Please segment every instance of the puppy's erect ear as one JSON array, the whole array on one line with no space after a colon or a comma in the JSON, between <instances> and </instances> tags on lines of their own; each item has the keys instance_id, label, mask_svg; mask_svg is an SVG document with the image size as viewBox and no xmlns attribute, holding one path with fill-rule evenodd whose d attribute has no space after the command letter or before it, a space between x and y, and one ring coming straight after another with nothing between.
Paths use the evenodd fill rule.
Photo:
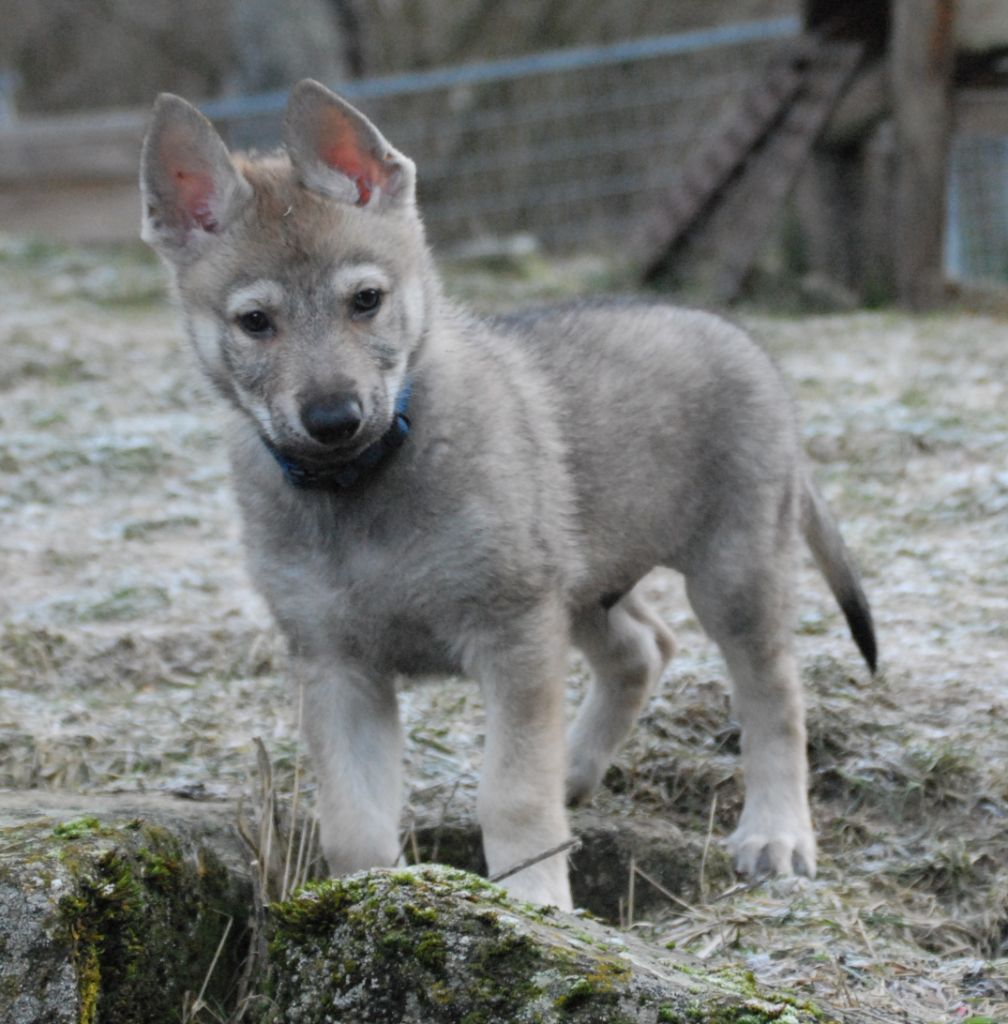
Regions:
<instances>
[{"instance_id":1,"label":"puppy's erect ear","mask_svg":"<svg viewBox=\"0 0 1008 1024\"><path fill-rule=\"evenodd\" d=\"M235 170L223 141L206 118L187 102L172 94L161 94L156 101L151 122L142 149L140 183L144 207L141 238L165 256L177 262L192 258L204 248L211 236L221 233L251 194L251 186Z\"/></svg>"},{"instance_id":2,"label":"puppy's erect ear","mask_svg":"<svg viewBox=\"0 0 1008 1024\"><path fill-rule=\"evenodd\" d=\"M378 210L410 207L414 203L415 167L412 161L394 149L371 122L352 106L315 81L306 79L296 85L289 99L284 122L284 141L292 162L306 187L346 203Z\"/></svg>"}]
</instances>

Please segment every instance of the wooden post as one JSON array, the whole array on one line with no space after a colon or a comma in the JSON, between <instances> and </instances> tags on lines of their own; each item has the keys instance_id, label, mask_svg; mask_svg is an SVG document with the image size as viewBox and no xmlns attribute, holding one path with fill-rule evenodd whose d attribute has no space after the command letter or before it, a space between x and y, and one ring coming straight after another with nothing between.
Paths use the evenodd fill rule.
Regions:
<instances>
[{"instance_id":1,"label":"wooden post","mask_svg":"<svg viewBox=\"0 0 1008 1024\"><path fill-rule=\"evenodd\" d=\"M882 205L871 191L876 185L867 156L881 121L889 115L890 95L887 62L889 31L889 0L802 0L804 23L807 33L860 43L864 51L863 65L836 105L796 188L794 208L803 245L800 253L808 272L831 281L871 303L891 302L895 296L891 254L892 211L891 206L892 180L885 181L885 220L880 230L873 232L872 211ZM873 235L880 235L885 241L882 260L871 242Z\"/></svg>"},{"instance_id":2,"label":"wooden post","mask_svg":"<svg viewBox=\"0 0 1008 1024\"><path fill-rule=\"evenodd\" d=\"M915 310L936 306L943 298L943 241L948 153L951 125L955 0L891 0L890 70L896 145L896 186L893 233L895 275L899 302Z\"/></svg>"}]
</instances>

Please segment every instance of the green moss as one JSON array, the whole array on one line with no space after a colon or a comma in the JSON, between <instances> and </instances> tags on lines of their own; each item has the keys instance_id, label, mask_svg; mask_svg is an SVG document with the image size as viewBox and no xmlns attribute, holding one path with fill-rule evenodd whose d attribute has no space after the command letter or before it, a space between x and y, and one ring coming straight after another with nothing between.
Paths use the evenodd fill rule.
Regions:
<instances>
[{"instance_id":1,"label":"green moss","mask_svg":"<svg viewBox=\"0 0 1008 1024\"><path fill-rule=\"evenodd\" d=\"M272 993L290 1020L315 1024L331 1019L352 1019L356 1012L373 1021L420 1017L433 1023L489 1024L500 1020L528 1021L560 1019L613 1024L626 1019L621 1004L632 978L629 963L593 942L586 945L583 927L569 928L563 919L525 915L518 905L509 905L496 888L461 872L439 869L435 871L377 872L311 886L293 899L272 908L274 975ZM723 1004L696 1004L696 1014L686 1014L667 1000L657 1011L659 1021L754 1024L754 1019L787 1021L789 1008L760 1003L751 974L738 973L731 980L718 976L715 988ZM547 932L537 938L516 928L509 914L528 916ZM566 943L565 932L580 933L577 949Z\"/></svg>"},{"instance_id":2,"label":"green moss","mask_svg":"<svg viewBox=\"0 0 1008 1024\"><path fill-rule=\"evenodd\" d=\"M77 610L77 620L84 622L118 622L131 620L162 611L170 606L170 598L165 588L154 586L123 587L104 598Z\"/></svg>"},{"instance_id":3,"label":"green moss","mask_svg":"<svg viewBox=\"0 0 1008 1024\"><path fill-rule=\"evenodd\" d=\"M554 1000L554 1006L559 1009L570 1011L589 1001L596 992L588 978L581 977L576 979L567 991Z\"/></svg>"},{"instance_id":4,"label":"green moss","mask_svg":"<svg viewBox=\"0 0 1008 1024\"><path fill-rule=\"evenodd\" d=\"M525 1004L540 993L532 978L541 965L540 956L530 939L515 933L490 910L459 915L456 897L470 903L499 905L503 898L500 889L463 872L440 869L435 872L399 871L357 876L311 885L293 898L271 908L272 937L270 949L278 968L273 989L279 1005L298 1004L299 1021L322 1023L340 1009L345 1015L354 990L366 993L368 1019L400 1019L409 1001L418 1001L432 1021L464 1021L470 1024L512 1019ZM452 969L447 941L449 933L466 946L464 970Z\"/></svg>"},{"instance_id":5,"label":"green moss","mask_svg":"<svg viewBox=\"0 0 1008 1024\"><path fill-rule=\"evenodd\" d=\"M85 850L77 853L81 871L72 890L59 902L61 926L71 945L77 976L80 1024L133 1024L140 1020L156 1024L179 1021L186 992L200 991L233 907L229 878L223 866L206 852L187 860L178 842L166 830L133 824L123 829L102 828L94 819L82 819L62 827L62 839L77 839L88 832L115 839L115 844L88 861ZM226 948L207 989L207 1001L224 1008L243 953L237 942Z\"/></svg>"},{"instance_id":6,"label":"green moss","mask_svg":"<svg viewBox=\"0 0 1008 1024\"><path fill-rule=\"evenodd\" d=\"M57 838L67 840L75 840L93 833L100 833L102 829L101 823L95 817L83 817L58 824L53 828L53 835Z\"/></svg>"},{"instance_id":7,"label":"green moss","mask_svg":"<svg viewBox=\"0 0 1008 1024\"><path fill-rule=\"evenodd\" d=\"M423 907L412 904L406 904L402 909L411 922L415 924L437 924L438 916L435 910L430 907Z\"/></svg>"},{"instance_id":8,"label":"green moss","mask_svg":"<svg viewBox=\"0 0 1008 1024\"><path fill-rule=\"evenodd\" d=\"M124 540L147 540L153 535L182 533L200 526L200 519L190 515L178 515L153 519L137 520L127 524L123 527L122 534Z\"/></svg>"},{"instance_id":9,"label":"green moss","mask_svg":"<svg viewBox=\"0 0 1008 1024\"><path fill-rule=\"evenodd\" d=\"M821 1013L806 1001L797 999L788 993L774 992L772 1000L765 997L751 971L734 967L711 969L680 964L676 968L684 975L695 977L708 991L713 983L725 996L709 996L691 1001L679 1015L659 1019L694 1024L791 1024L822 1019ZM675 1014L674 1007L668 1006L666 1012Z\"/></svg>"},{"instance_id":10,"label":"green moss","mask_svg":"<svg viewBox=\"0 0 1008 1024\"><path fill-rule=\"evenodd\" d=\"M492 1024L505 1020L522 1024L558 1020L590 1024L619 1024L628 1020L626 1000L654 1008L655 1020L680 1024L793 1024L815 1018L815 1014L787 998L763 999L751 972L669 968L678 975L682 996L639 988L630 963L613 948L592 938L583 924L558 915L527 913L522 905L505 900L497 888L457 870L429 868L404 872L377 871L314 885L271 909L272 978L269 989L282 1021L315 1024L336 1020L400 1021L421 1019L432 1024Z\"/></svg>"},{"instance_id":11,"label":"green moss","mask_svg":"<svg viewBox=\"0 0 1008 1024\"><path fill-rule=\"evenodd\" d=\"M364 880L352 878L331 882L309 882L294 898L271 906L273 930L272 947L280 953L289 946L306 945L314 941L329 928L339 923L347 910L362 903L376 892L375 887Z\"/></svg>"},{"instance_id":12,"label":"green moss","mask_svg":"<svg viewBox=\"0 0 1008 1024\"><path fill-rule=\"evenodd\" d=\"M446 962L447 952L444 940L441 935L432 932L423 936L415 945L413 953L421 964L428 969L435 972L443 972Z\"/></svg>"},{"instance_id":13,"label":"green moss","mask_svg":"<svg viewBox=\"0 0 1008 1024\"><path fill-rule=\"evenodd\" d=\"M601 1005L615 1002L618 993L629 978L631 973L629 966L622 961L610 959L601 959L591 970L577 978L567 991L554 1000L554 1007L570 1012L590 1002L595 1009Z\"/></svg>"}]
</instances>

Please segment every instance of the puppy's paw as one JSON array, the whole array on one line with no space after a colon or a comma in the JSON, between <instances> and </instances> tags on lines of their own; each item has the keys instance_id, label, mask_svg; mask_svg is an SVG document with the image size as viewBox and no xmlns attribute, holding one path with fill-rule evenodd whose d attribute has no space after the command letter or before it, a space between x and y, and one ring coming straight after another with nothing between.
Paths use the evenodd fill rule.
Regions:
<instances>
[{"instance_id":1,"label":"puppy's paw","mask_svg":"<svg viewBox=\"0 0 1008 1024\"><path fill-rule=\"evenodd\" d=\"M768 830L747 830L741 825L726 843L735 869L738 873L752 877L799 875L814 878L816 874L816 853L815 840L811 828L794 828L772 832Z\"/></svg>"},{"instance_id":2,"label":"puppy's paw","mask_svg":"<svg viewBox=\"0 0 1008 1024\"><path fill-rule=\"evenodd\" d=\"M574 907L566 877L561 882L551 881L533 877L525 878L519 875L512 879L506 879L501 884L511 899L539 906L554 906L563 911L570 912Z\"/></svg>"},{"instance_id":3,"label":"puppy's paw","mask_svg":"<svg viewBox=\"0 0 1008 1024\"><path fill-rule=\"evenodd\" d=\"M586 804L591 800L600 783L605 770L605 765L590 758L573 757L568 771L565 786L566 802L568 806L574 806Z\"/></svg>"}]
</instances>

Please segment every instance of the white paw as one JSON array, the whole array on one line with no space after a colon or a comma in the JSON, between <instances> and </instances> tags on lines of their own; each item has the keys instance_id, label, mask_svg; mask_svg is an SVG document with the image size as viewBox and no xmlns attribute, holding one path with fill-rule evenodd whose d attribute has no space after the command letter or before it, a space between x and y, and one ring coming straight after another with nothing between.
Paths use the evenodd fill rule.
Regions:
<instances>
[{"instance_id":1,"label":"white paw","mask_svg":"<svg viewBox=\"0 0 1008 1024\"><path fill-rule=\"evenodd\" d=\"M500 883L512 899L542 906L554 906L563 911L572 911L573 905L569 885L566 875L566 863L560 879L555 871L548 874L528 869L504 880Z\"/></svg>"},{"instance_id":2,"label":"white paw","mask_svg":"<svg viewBox=\"0 0 1008 1024\"><path fill-rule=\"evenodd\" d=\"M571 761L566 780L566 803L570 806L582 804L589 802L600 783L605 770L606 765L597 759L586 757L580 757L574 756Z\"/></svg>"},{"instance_id":3,"label":"white paw","mask_svg":"<svg viewBox=\"0 0 1008 1024\"><path fill-rule=\"evenodd\" d=\"M811 824L793 820L785 824L779 822L775 828L772 822L763 821L763 827L748 825L743 814L743 820L726 843L736 872L754 877L773 875L803 875L813 879L816 874L816 844Z\"/></svg>"}]
</instances>

